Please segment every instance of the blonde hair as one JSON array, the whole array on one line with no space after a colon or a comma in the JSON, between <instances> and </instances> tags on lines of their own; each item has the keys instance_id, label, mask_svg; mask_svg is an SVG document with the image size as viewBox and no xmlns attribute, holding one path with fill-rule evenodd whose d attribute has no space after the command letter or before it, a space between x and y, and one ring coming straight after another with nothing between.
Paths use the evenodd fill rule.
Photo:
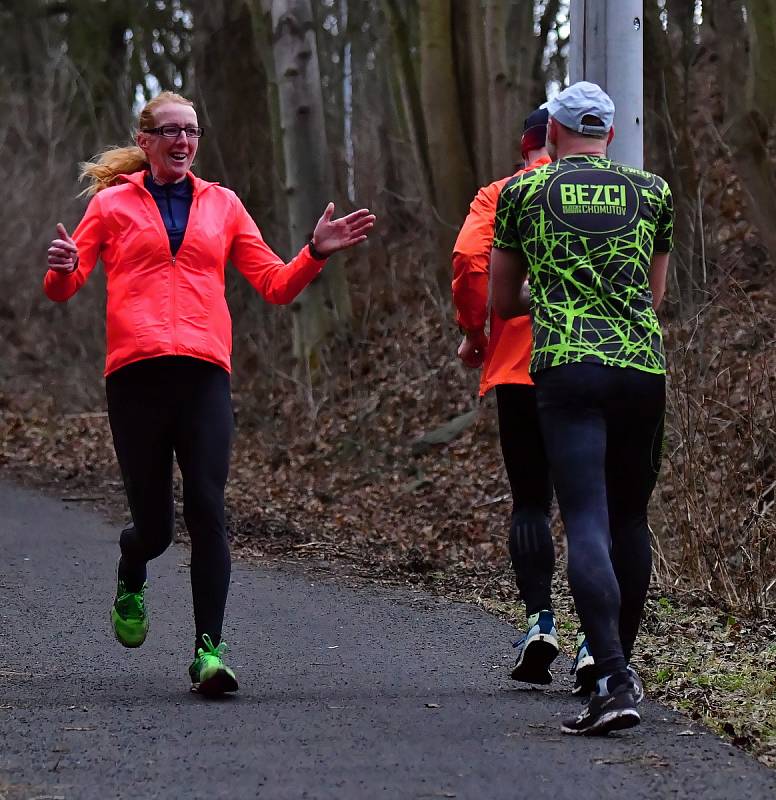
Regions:
<instances>
[{"instance_id":1,"label":"blonde hair","mask_svg":"<svg viewBox=\"0 0 776 800\"><path fill-rule=\"evenodd\" d=\"M90 197L102 190L119 183L119 176L144 170L149 166L144 152L137 144L123 147L111 147L99 154L91 161L82 162L79 166L79 181L88 181L88 186L78 195ZM177 103L193 107L193 102L174 92L164 91L149 101L141 111L138 122L138 130L155 127L154 112L159 106L168 103Z\"/></svg>"}]
</instances>

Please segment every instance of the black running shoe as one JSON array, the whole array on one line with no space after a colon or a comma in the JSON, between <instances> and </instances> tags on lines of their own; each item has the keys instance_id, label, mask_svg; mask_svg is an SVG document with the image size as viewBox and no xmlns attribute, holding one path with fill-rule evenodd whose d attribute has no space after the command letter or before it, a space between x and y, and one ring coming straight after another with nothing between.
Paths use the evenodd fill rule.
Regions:
<instances>
[{"instance_id":1,"label":"black running shoe","mask_svg":"<svg viewBox=\"0 0 776 800\"><path fill-rule=\"evenodd\" d=\"M551 611L545 610L532 615L528 620L528 628L525 634L513 645L518 651L516 663L511 675L512 679L528 683L545 685L552 681L552 676L549 667L559 653L554 615Z\"/></svg>"},{"instance_id":2,"label":"black running shoe","mask_svg":"<svg viewBox=\"0 0 776 800\"><path fill-rule=\"evenodd\" d=\"M633 694L633 684L629 681L617 687L613 692L606 695L593 694L589 702L576 718L567 720L562 723L561 729L563 733L574 735L604 736L612 731L621 730L633 727L640 723L640 717Z\"/></svg>"},{"instance_id":3,"label":"black running shoe","mask_svg":"<svg viewBox=\"0 0 776 800\"><path fill-rule=\"evenodd\" d=\"M593 657L591 653L588 641L584 632L580 630L577 635L577 650L572 670L575 680L575 684L572 690L572 695L577 696L588 696L595 690L596 678L596 671Z\"/></svg>"}]
</instances>

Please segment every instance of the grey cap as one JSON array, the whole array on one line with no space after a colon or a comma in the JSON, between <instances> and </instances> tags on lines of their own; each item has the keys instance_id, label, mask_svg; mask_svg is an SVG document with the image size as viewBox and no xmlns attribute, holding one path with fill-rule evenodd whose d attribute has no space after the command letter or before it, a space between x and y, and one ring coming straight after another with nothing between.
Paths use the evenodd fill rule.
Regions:
<instances>
[{"instance_id":1,"label":"grey cap","mask_svg":"<svg viewBox=\"0 0 776 800\"><path fill-rule=\"evenodd\" d=\"M596 84L584 80L571 85L553 98L547 104L549 114L565 127L584 135L598 136L607 134L613 125L615 108L612 99ZM601 119L602 125L586 125L581 122L587 114Z\"/></svg>"}]
</instances>

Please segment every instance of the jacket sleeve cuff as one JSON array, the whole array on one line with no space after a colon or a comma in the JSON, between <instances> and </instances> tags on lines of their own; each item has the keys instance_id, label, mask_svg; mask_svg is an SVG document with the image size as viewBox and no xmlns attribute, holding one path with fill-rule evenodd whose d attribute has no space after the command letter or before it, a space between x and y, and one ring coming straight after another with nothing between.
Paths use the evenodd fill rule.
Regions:
<instances>
[{"instance_id":1,"label":"jacket sleeve cuff","mask_svg":"<svg viewBox=\"0 0 776 800\"><path fill-rule=\"evenodd\" d=\"M68 273L64 274L49 269L44 276L44 290L47 296L53 301L62 302L70 298L74 292L76 269Z\"/></svg>"}]
</instances>

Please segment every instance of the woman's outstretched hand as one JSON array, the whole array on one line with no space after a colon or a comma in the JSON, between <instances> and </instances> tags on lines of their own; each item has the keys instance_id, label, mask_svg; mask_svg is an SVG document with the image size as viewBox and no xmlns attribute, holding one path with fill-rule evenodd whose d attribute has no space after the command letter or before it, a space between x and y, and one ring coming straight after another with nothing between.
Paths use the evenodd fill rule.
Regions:
<instances>
[{"instance_id":1,"label":"woman's outstretched hand","mask_svg":"<svg viewBox=\"0 0 776 800\"><path fill-rule=\"evenodd\" d=\"M316 251L327 257L338 251L359 243L367 239L367 234L373 226L376 218L368 209L361 209L338 219L333 219L334 209L334 203L330 202L318 222L313 233L312 244Z\"/></svg>"},{"instance_id":2,"label":"woman's outstretched hand","mask_svg":"<svg viewBox=\"0 0 776 800\"><path fill-rule=\"evenodd\" d=\"M48 265L50 269L56 272L64 274L68 274L72 272L76 269L78 261L78 249L74 241L70 236L62 223L57 223L57 230L58 237L52 241L48 250Z\"/></svg>"}]
</instances>

